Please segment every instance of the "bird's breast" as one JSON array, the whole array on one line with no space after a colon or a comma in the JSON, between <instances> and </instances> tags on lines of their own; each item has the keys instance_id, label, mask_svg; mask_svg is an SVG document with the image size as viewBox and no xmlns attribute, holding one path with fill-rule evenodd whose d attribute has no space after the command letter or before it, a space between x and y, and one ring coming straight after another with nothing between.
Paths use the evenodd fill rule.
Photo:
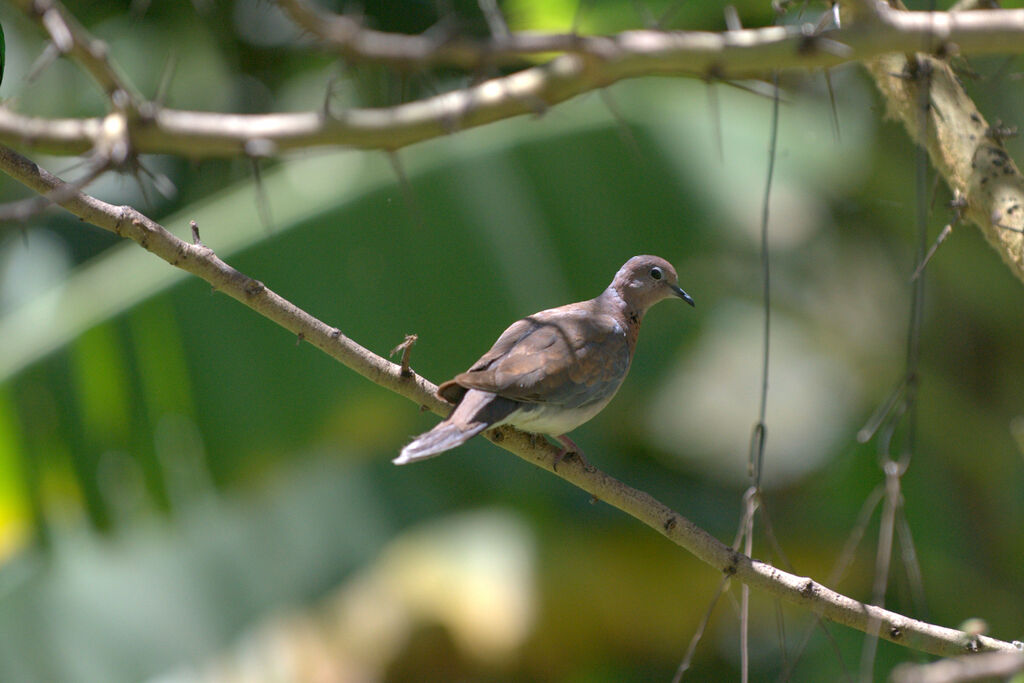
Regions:
<instances>
[{"instance_id":1,"label":"bird's breast","mask_svg":"<svg viewBox=\"0 0 1024 683\"><path fill-rule=\"evenodd\" d=\"M560 436L569 432L593 418L609 403L615 392L612 392L598 400L580 406L570 407L541 403L525 404L505 419L501 424L509 424L528 431L556 436Z\"/></svg>"}]
</instances>

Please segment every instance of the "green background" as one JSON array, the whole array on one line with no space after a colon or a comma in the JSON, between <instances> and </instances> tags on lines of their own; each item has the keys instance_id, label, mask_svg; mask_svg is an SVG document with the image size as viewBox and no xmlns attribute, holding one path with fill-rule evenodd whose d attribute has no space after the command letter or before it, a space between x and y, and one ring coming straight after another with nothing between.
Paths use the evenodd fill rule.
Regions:
<instances>
[{"instance_id":1,"label":"green background","mask_svg":"<svg viewBox=\"0 0 1024 683\"><path fill-rule=\"evenodd\" d=\"M0 681L135 681L174 671L184 681L213 665L269 677L286 659L300 671L331 671L338 680L669 680L720 582L717 573L640 524L480 439L424 465L396 468L388 462L407 440L437 419L357 375L235 302L132 245L54 210L0 234ZM436 383L464 370L512 320L537 310L597 295L628 256L652 252L673 261L698 308L665 302L648 315L630 376L609 408L572 435L597 466L658 498L725 541L734 536L747 483L746 454L760 383L762 309L758 225L766 173L771 101L740 89L681 79L649 79L611 87L615 118L602 94L592 93L550 110L417 145L397 153L410 184L403 188L382 153L319 149L264 163L258 188L246 160L142 159L177 188L168 198L148 179L110 173L88 190L108 202L133 204L186 240L192 218L217 255L381 356L414 332L413 368ZM858 445L855 436L903 373L915 240L914 150L859 67L834 70L837 130L822 74L786 74L771 217L773 324L764 501L780 545L797 572L826 582L866 501L883 479L875 442ZM1024 289L971 226L957 224L929 266L915 451L902 483L906 518L924 583L908 579L906 554L895 551L887 606L948 627L977 616L1002 640L1024 638L1024 457L1013 435L1024 414ZM464 77L447 71L400 74L381 66L344 66L310 46L267 2L68 3L73 14L111 47L112 58L144 95L155 94L169 58L176 64L165 101L175 108L253 112L317 108L333 78L332 108L385 105L462 85ZM106 111L101 95L74 64L62 59L26 80L42 48L39 27L2 5L8 59L0 96L17 111L43 116L96 116ZM809 626L809 615L754 595L751 628L752 680L777 680ZM833 680L858 669L863 635L832 625L812 632L792 680ZM419 33L445 15L478 36L486 30L476 3L364 3L371 26ZM735 679L740 665L735 600L718 605L687 679ZM970 60L981 76L967 85L989 119L1011 121L1024 103L1014 60ZM576 4L520 0L502 4L512 29L568 30ZM640 3L591 2L581 12L580 30L603 33L645 25ZM861 600L871 596L878 511L837 589ZM647 3L652 17L669 11L672 28L724 29L718 3ZM930 240L952 218L941 182L930 189ZM883 643L875 675L921 656ZM26 151L45 168L73 179L75 161ZM747 27L772 22L767 3L737 6ZM25 191L9 180L0 185L0 202L24 197ZM779 563L760 527L755 555ZM267 225L256 206L261 193L270 211Z\"/></svg>"}]
</instances>

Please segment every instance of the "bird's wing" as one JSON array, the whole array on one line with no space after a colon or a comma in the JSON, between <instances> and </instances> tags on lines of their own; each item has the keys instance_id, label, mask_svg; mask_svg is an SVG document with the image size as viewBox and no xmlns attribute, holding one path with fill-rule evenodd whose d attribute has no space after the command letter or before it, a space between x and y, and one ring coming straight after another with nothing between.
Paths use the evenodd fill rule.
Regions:
<instances>
[{"instance_id":1,"label":"bird's wing","mask_svg":"<svg viewBox=\"0 0 1024 683\"><path fill-rule=\"evenodd\" d=\"M628 370L631 353L626 331L612 316L597 314L583 303L544 311L516 322L506 330L487 353L467 371L455 377L450 384L492 392L504 397L527 403L548 403L575 408L601 399L615 392Z\"/></svg>"}]
</instances>

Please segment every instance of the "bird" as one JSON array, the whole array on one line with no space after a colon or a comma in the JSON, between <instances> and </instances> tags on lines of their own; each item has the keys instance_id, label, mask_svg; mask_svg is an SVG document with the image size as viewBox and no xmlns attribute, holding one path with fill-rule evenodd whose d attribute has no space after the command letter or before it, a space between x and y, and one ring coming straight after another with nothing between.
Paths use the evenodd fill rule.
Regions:
<instances>
[{"instance_id":1,"label":"bird","mask_svg":"<svg viewBox=\"0 0 1024 683\"><path fill-rule=\"evenodd\" d=\"M643 316L651 306L666 298L680 298L695 307L693 299L679 285L676 269L665 259L647 254L630 257L615 275L609 287L593 299L544 310L521 319L509 326L491 347L471 368L439 386L436 395L456 406L449 416L432 429L410 441L391 462L402 465L431 458L458 446L488 428L505 425L555 437L563 447L555 460L555 466L571 452L587 463L582 452L566 434L594 417L609 403L625 379L632 360Z\"/></svg>"}]
</instances>

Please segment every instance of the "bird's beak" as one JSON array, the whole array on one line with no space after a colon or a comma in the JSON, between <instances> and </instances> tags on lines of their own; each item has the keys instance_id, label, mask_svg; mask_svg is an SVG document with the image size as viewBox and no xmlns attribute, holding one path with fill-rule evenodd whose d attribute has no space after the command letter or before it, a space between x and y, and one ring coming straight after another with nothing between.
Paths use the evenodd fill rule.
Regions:
<instances>
[{"instance_id":1,"label":"bird's beak","mask_svg":"<svg viewBox=\"0 0 1024 683\"><path fill-rule=\"evenodd\" d=\"M670 287L674 293L685 301L691 306L695 307L695 304L692 298L682 289L676 285L669 284Z\"/></svg>"}]
</instances>

